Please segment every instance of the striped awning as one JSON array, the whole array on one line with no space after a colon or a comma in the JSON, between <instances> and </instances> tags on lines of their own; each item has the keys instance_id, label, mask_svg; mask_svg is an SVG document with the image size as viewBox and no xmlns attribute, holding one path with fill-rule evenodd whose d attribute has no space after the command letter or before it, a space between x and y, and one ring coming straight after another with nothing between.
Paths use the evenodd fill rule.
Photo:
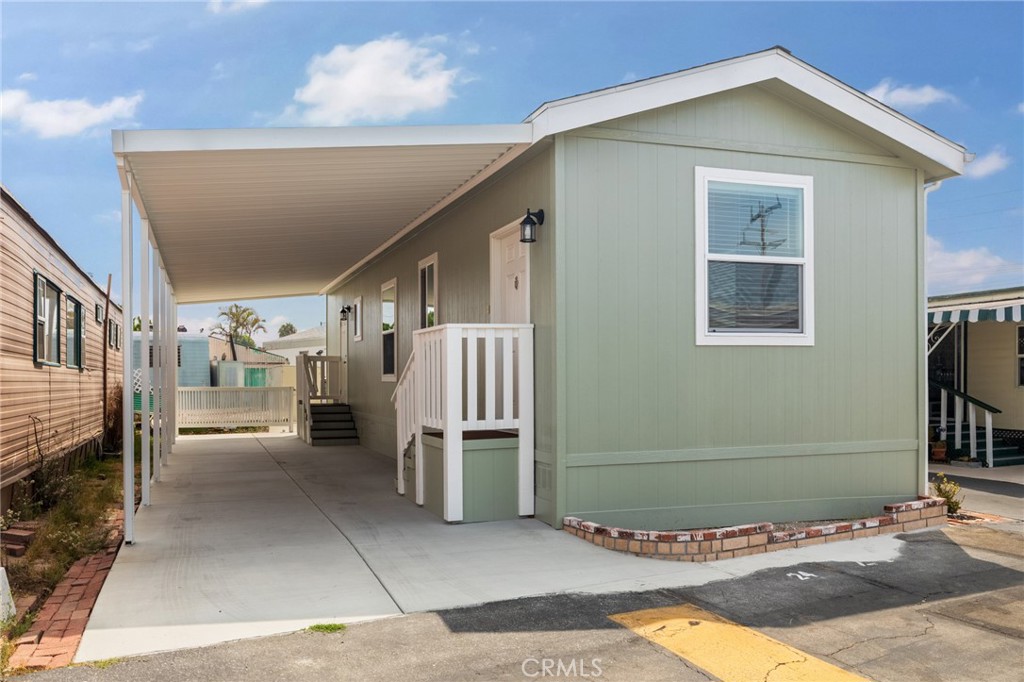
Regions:
<instances>
[{"instance_id":1,"label":"striped awning","mask_svg":"<svg viewBox=\"0 0 1024 682\"><path fill-rule=\"evenodd\" d=\"M928 309L927 318L930 324L989 321L1006 322L1021 322L1024 308L1024 302L1016 301L1009 305L985 306L969 306L952 308Z\"/></svg>"}]
</instances>

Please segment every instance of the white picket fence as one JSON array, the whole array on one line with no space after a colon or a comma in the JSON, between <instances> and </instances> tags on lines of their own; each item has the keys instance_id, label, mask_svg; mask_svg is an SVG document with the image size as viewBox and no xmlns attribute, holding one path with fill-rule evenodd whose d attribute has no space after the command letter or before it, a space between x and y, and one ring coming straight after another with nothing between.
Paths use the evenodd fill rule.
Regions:
<instances>
[{"instance_id":1,"label":"white picket fence","mask_svg":"<svg viewBox=\"0 0 1024 682\"><path fill-rule=\"evenodd\" d=\"M210 427L215 428L233 428L253 426L285 426L292 430L294 422L294 409L295 403L294 390L290 387L179 387L177 391L177 427L182 428Z\"/></svg>"}]
</instances>

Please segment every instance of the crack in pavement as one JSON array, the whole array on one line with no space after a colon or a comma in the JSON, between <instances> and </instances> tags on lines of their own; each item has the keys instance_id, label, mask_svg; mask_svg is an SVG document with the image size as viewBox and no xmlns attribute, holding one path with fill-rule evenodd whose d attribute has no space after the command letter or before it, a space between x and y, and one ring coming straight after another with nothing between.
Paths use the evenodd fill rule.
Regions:
<instances>
[{"instance_id":1,"label":"crack in pavement","mask_svg":"<svg viewBox=\"0 0 1024 682\"><path fill-rule=\"evenodd\" d=\"M859 640L851 644L836 650L825 655L834 658L839 654L871 641L899 639L904 638L918 638L927 635L931 630L935 628L935 624L928 615L921 613L920 615L928 622L928 626L921 632L912 634L900 635L881 635Z\"/></svg>"},{"instance_id":2,"label":"crack in pavement","mask_svg":"<svg viewBox=\"0 0 1024 682\"><path fill-rule=\"evenodd\" d=\"M791 661L784 661L777 664L765 674L762 682L768 682L769 678L778 670L781 668L792 664L803 663L807 661L808 657L804 654L800 659Z\"/></svg>"}]
</instances>

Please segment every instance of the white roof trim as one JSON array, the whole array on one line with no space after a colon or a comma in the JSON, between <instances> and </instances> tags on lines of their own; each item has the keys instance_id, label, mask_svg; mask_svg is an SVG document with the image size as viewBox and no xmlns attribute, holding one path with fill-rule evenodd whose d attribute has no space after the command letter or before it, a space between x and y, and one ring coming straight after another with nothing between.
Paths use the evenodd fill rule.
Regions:
<instances>
[{"instance_id":1,"label":"white roof trim","mask_svg":"<svg viewBox=\"0 0 1024 682\"><path fill-rule=\"evenodd\" d=\"M527 123L514 124L429 126L364 126L325 128L283 128L176 130L113 130L113 149L115 156L134 153L162 152L229 151L287 149L422 146L473 144L519 144L533 142L532 125Z\"/></svg>"},{"instance_id":2,"label":"white roof trim","mask_svg":"<svg viewBox=\"0 0 1024 682\"><path fill-rule=\"evenodd\" d=\"M948 169L951 175L963 173L966 149L778 48L766 51L649 79L546 103L528 117L525 122L533 123L534 140L551 135L721 92L774 79L781 81L862 123Z\"/></svg>"}]
</instances>

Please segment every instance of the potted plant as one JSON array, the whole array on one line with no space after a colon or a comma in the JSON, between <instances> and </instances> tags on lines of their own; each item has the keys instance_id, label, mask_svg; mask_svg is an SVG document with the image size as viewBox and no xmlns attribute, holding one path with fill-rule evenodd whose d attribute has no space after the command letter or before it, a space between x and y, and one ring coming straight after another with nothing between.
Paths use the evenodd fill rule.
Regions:
<instances>
[{"instance_id":1,"label":"potted plant","mask_svg":"<svg viewBox=\"0 0 1024 682\"><path fill-rule=\"evenodd\" d=\"M931 444L931 459L934 461L946 461L947 457L947 442L943 439L939 439Z\"/></svg>"}]
</instances>

